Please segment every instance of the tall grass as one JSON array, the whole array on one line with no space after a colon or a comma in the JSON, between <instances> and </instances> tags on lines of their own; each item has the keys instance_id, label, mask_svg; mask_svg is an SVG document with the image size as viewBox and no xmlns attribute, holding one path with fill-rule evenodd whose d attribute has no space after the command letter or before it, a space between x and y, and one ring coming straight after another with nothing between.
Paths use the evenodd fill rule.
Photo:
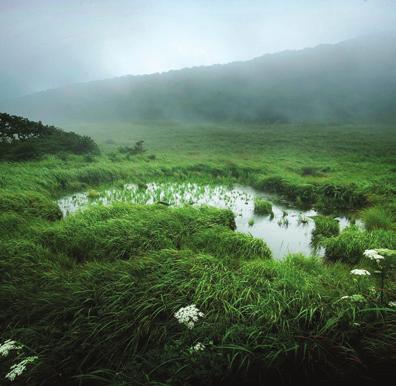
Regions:
<instances>
[{"instance_id":1,"label":"tall grass","mask_svg":"<svg viewBox=\"0 0 396 386\"><path fill-rule=\"evenodd\" d=\"M369 249L383 248L396 249L396 234L391 231L381 230L376 230L368 232L362 230L355 226L352 226L344 230L339 236L326 239L323 243L325 247L325 254L328 259L333 260L341 260L347 263L355 263L359 262L363 255L364 250Z\"/></svg>"},{"instance_id":2,"label":"tall grass","mask_svg":"<svg viewBox=\"0 0 396 386\"><path fill-rule=\"evenodd\" d=\"M318 215L313 217L315 223L315 227L312 233L312 243L315 245L319 245L323 239L324 239L338 235L340 230L339 222L334 218L325 216Z\"/></svg>"},{"instance_id":3,"label":"tall grass","mask_svg":"<svg viewBox=\"0 0 396 386\"><path fill-rule=\"evenodd\" d=\"M15 212L27 218L32 217L46 219L52 221L60 219L63 215L55 202L44 195L36 192L30 191L15 192L3 189L4 190L0 190L0 212Z\"/></svg>"},{"instance_id":4,"label":"tall grass","mask_svg":"<svg viewBox=\"0 0 396 386\"><path fill-rule=\"evenodd\" d=\"M395 229L393 225L394 221L393 220L394 213L388 209L390 207L385 208L379 207L374 207L366 209L362 212L362 216L365 226L366 230L383 229L390 230Z\"/></svg>"},{"instance_id":5,"label":"tall grass","mask_svg":"<svg viewBox=\"0 0 396 386\"><path fill-rule=\"evenodd\" d=\"M188 384L232 385L272 381L283 382L327 379L334 382L368 374L377 375L382 366L394 362L392 348L396 342L390 332L396 322L391 309L376 310L376 300L370 296L371 278L359 288L349 277L349 270L338 264L326 267L320 261L293 255L283 263L270 260L256 259L235 264L208 255L194 254L190 251L162 250L137 259L106 261L92 261L65 269L64 258L59 261L43 256L31 264L28 257L11 257L0 262L1 272L17 264L24 269L14 270L12 278L2 274L0 288L2 322L7 321L7 329L1 332L1 338L12 337L35 349L40 359L36 368L22 380L27 384L45 383L50 384L146 384L165 383L177 385ZM195 302L206 315L189 334L178 324L173 315L178 308ZM362 304L340 301L341 296L355 294L359 289L368 299ZM187 348L197 341L203 342L208 348L198 355L190 355Z\"/></svg>"},{"instance_id":6,"label":"tall grass","mask_svg":"<svg viewBox=\"0 0 396 386\"><path fill-rule=\"evenodd\" d=\"M205 228L193 234L186 239L186 246L192 249L205 252L217 257L230 258L239 258L248 259L261 257L262 258L270 258L272 254L269 248L261 239L257 239L249 235L233 232L223 226L215 226L210 228Z\"/></svg>"},{"instance_id":7,"label":"tall grass","mask_svg":"<svg viewBox=\"0 0 396 386\"><path fill-rule=\"evenodd\" d=\"M256 197L254 201L254 213L261 215L269 215L273 213L272 210L272 204L268 201L259 197Z\"/></svg>"},{"instance_id":8,"label":"tall grass","mask_svg":"<svg viewBox=\"0 0 396 386\"><path fill-rule=\"evenodd\" d=\"M22 385L151 385L348 384L380 384L393 374L396 318L394 309L379 305L375 278L368 277L358 283L351 279L349 263L358 262L365 248L395 248L395 236L383 215L367 216L370 232L352 227L336 235L334 222L325 220L321 232L326 234L326 255L333 263L296 255L281 262L271 260L269 248L261 241L232 231L235 225L232 213L220 210L184 208L176 209L155 205L147 207L119 204L108 207L95 207L62 220L54 199L70 192L92 189L99 185L168 179L221 184L239 182L277 193L298 205L336 211L375 204L377 208L390 208L394 199L394 184L390 178L395 152L393 127L354 127L354 136L349 135L351 127L339 126L318 127L294 125L222 126L203 125L199 128L160 124L155 127L114 125L111 130L87 125L80 129L102 141L114 138L102 147L102 155L95 158L59 155L36 162L0 163L0 340L14 339L23 343L40 358L17 382ZM193 302L206 314L191 332L178 324L173 315L178 309ZM130 145L142 138L153 157L138 155L128 159L114 150L121 144ZM396 298L394 281L388 280L384 292L389 301ZM197 342L205 344L206 350L192 355L188 349ZM364 295L363 303L340 299L357 293ZM0 362L0 379L10 367L6 359Z\"/></svg>"},{"instance_id":9,"label":"tall grass","mask_svg":"<svg viewBox=\"0 0 396 386\"><path fill-rule=\"evenodd\" d=\"M196 209L191 207L177 208L170 208L159 205L143 206L120 203L110 207L104 207L92 208L83 212L70 216L65 220L50 227L46 226L43 230L38 232L41 242L55 252L62 251L80 261L96 259L109 259L128 258L142 255L150 251L171 248L182 248L196 232L216 226L220 226L224 236L227 230L233 235L234 220L232 211L209 208Z\"/></svg>"}]
</instances>

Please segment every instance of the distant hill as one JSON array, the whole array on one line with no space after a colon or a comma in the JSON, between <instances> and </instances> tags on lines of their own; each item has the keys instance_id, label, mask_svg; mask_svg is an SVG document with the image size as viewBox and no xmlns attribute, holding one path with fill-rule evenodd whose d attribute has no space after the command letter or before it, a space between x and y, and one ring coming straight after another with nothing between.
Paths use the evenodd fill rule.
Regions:
<instances>
[{"instance_id":1,"label":"distant hill","mask_svg":"<svg viewBox=\"0 0 396 386\"><path fill-rule=\"evenodd\" d=\"M38 93L5 102L0 105L1 110L59 124L69 123L153 120L163 120L301 122L396 122L396 34L384 34L353 39L333 45L323 45L298 51L289 51L265 55L249 61L193 68L142 76L130 76L79 84Z\"/></svg>"}]
</instances>

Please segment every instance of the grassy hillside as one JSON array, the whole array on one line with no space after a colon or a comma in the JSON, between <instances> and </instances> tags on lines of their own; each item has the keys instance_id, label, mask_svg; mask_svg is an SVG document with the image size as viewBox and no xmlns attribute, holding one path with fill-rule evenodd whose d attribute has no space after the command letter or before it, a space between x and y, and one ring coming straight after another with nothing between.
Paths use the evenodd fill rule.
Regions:
<instances>
[{"instance_id":1,"label":"grassy hillside","mask_svg":"<svg viewBox=\"0 0 396 386\"><path fill-rule=\"evenodd\" d=\"M67 87L43 92L6 102L0 105L3 110L59 124L89 122L105 122L149 120L154 121L166 120L236 122L391 122L395 120L396 75L394 69L396 61L395 34L386 34L347 41L334 45L324 45L299 51L288 51L277 54L263 56L250 61L204 67L200 67L144 76L130 76L74 85Z\"/></svg>"}]
</instances>

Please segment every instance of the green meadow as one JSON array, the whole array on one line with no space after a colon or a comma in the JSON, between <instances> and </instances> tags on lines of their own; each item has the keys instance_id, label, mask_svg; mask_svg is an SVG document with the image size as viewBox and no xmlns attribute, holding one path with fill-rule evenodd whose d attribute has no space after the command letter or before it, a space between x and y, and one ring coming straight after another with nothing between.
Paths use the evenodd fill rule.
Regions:
<instances>
[{"instance_id":1,"label":"green meadow","mask_svg":"<svg viewBox=\"0 0 396 386\"><path fill-rule=\"evenodd\" d=\"M28 355L38 357L14 383L22 385L153 385L347 384L374 385L386 380L396 359L396 290L394 269L396 256L396 139L393 125L222 124L166 122L126 124L125 123L65 125L64 129L92 137L99 147L100 153L73 154L66 152L55 152L32 160L0 161L0 343L10 339L24 345L12 355L22 358ZM291 254L278 261L264 239L235 231L234 213L227 209L186 205L176 207L160 201L147 205L122 202L92 206L63 217L56 200L84 191L92 201L106 189L121 188L128 183L136 184L143 192L152 181L230 186L240 184L270 194L294 208L318 210L312 240L324 250L321 256ZM192 304L202 313L189 324L174 316L177 311ZM364 222L363 228L352 223L343 230L334 218L341 215ZM367 249L382 249L383 261L377 262L363 256ZM271 202L257 201L257 211L271 212ZM11 361L0 360L0 374L7 374ZM371 275L350 273L355 269L366 269Z\"/></svg>"}]
</instances>

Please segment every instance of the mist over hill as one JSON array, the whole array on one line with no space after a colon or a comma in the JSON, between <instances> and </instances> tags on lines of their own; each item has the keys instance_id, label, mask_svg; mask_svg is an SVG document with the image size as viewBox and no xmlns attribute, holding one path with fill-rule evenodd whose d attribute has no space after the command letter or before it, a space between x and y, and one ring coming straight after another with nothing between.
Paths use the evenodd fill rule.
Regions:
<instances>
[{"instance_id":1,"label":"mist over hill","mask_svg":"<svg viewBox=\"0 0 396 386\"><path fill-rule=\"evenodd\" d=\"M323 45L298 51L289 51L261 56L250 61L185 69L158 74L139 76L130 76L78 84L42 92L0 103L0 110L57 124L70 123L157 120L271 122L396 122L396 33L362 37L332 45Z\"/></svg>"}]
</instances>

